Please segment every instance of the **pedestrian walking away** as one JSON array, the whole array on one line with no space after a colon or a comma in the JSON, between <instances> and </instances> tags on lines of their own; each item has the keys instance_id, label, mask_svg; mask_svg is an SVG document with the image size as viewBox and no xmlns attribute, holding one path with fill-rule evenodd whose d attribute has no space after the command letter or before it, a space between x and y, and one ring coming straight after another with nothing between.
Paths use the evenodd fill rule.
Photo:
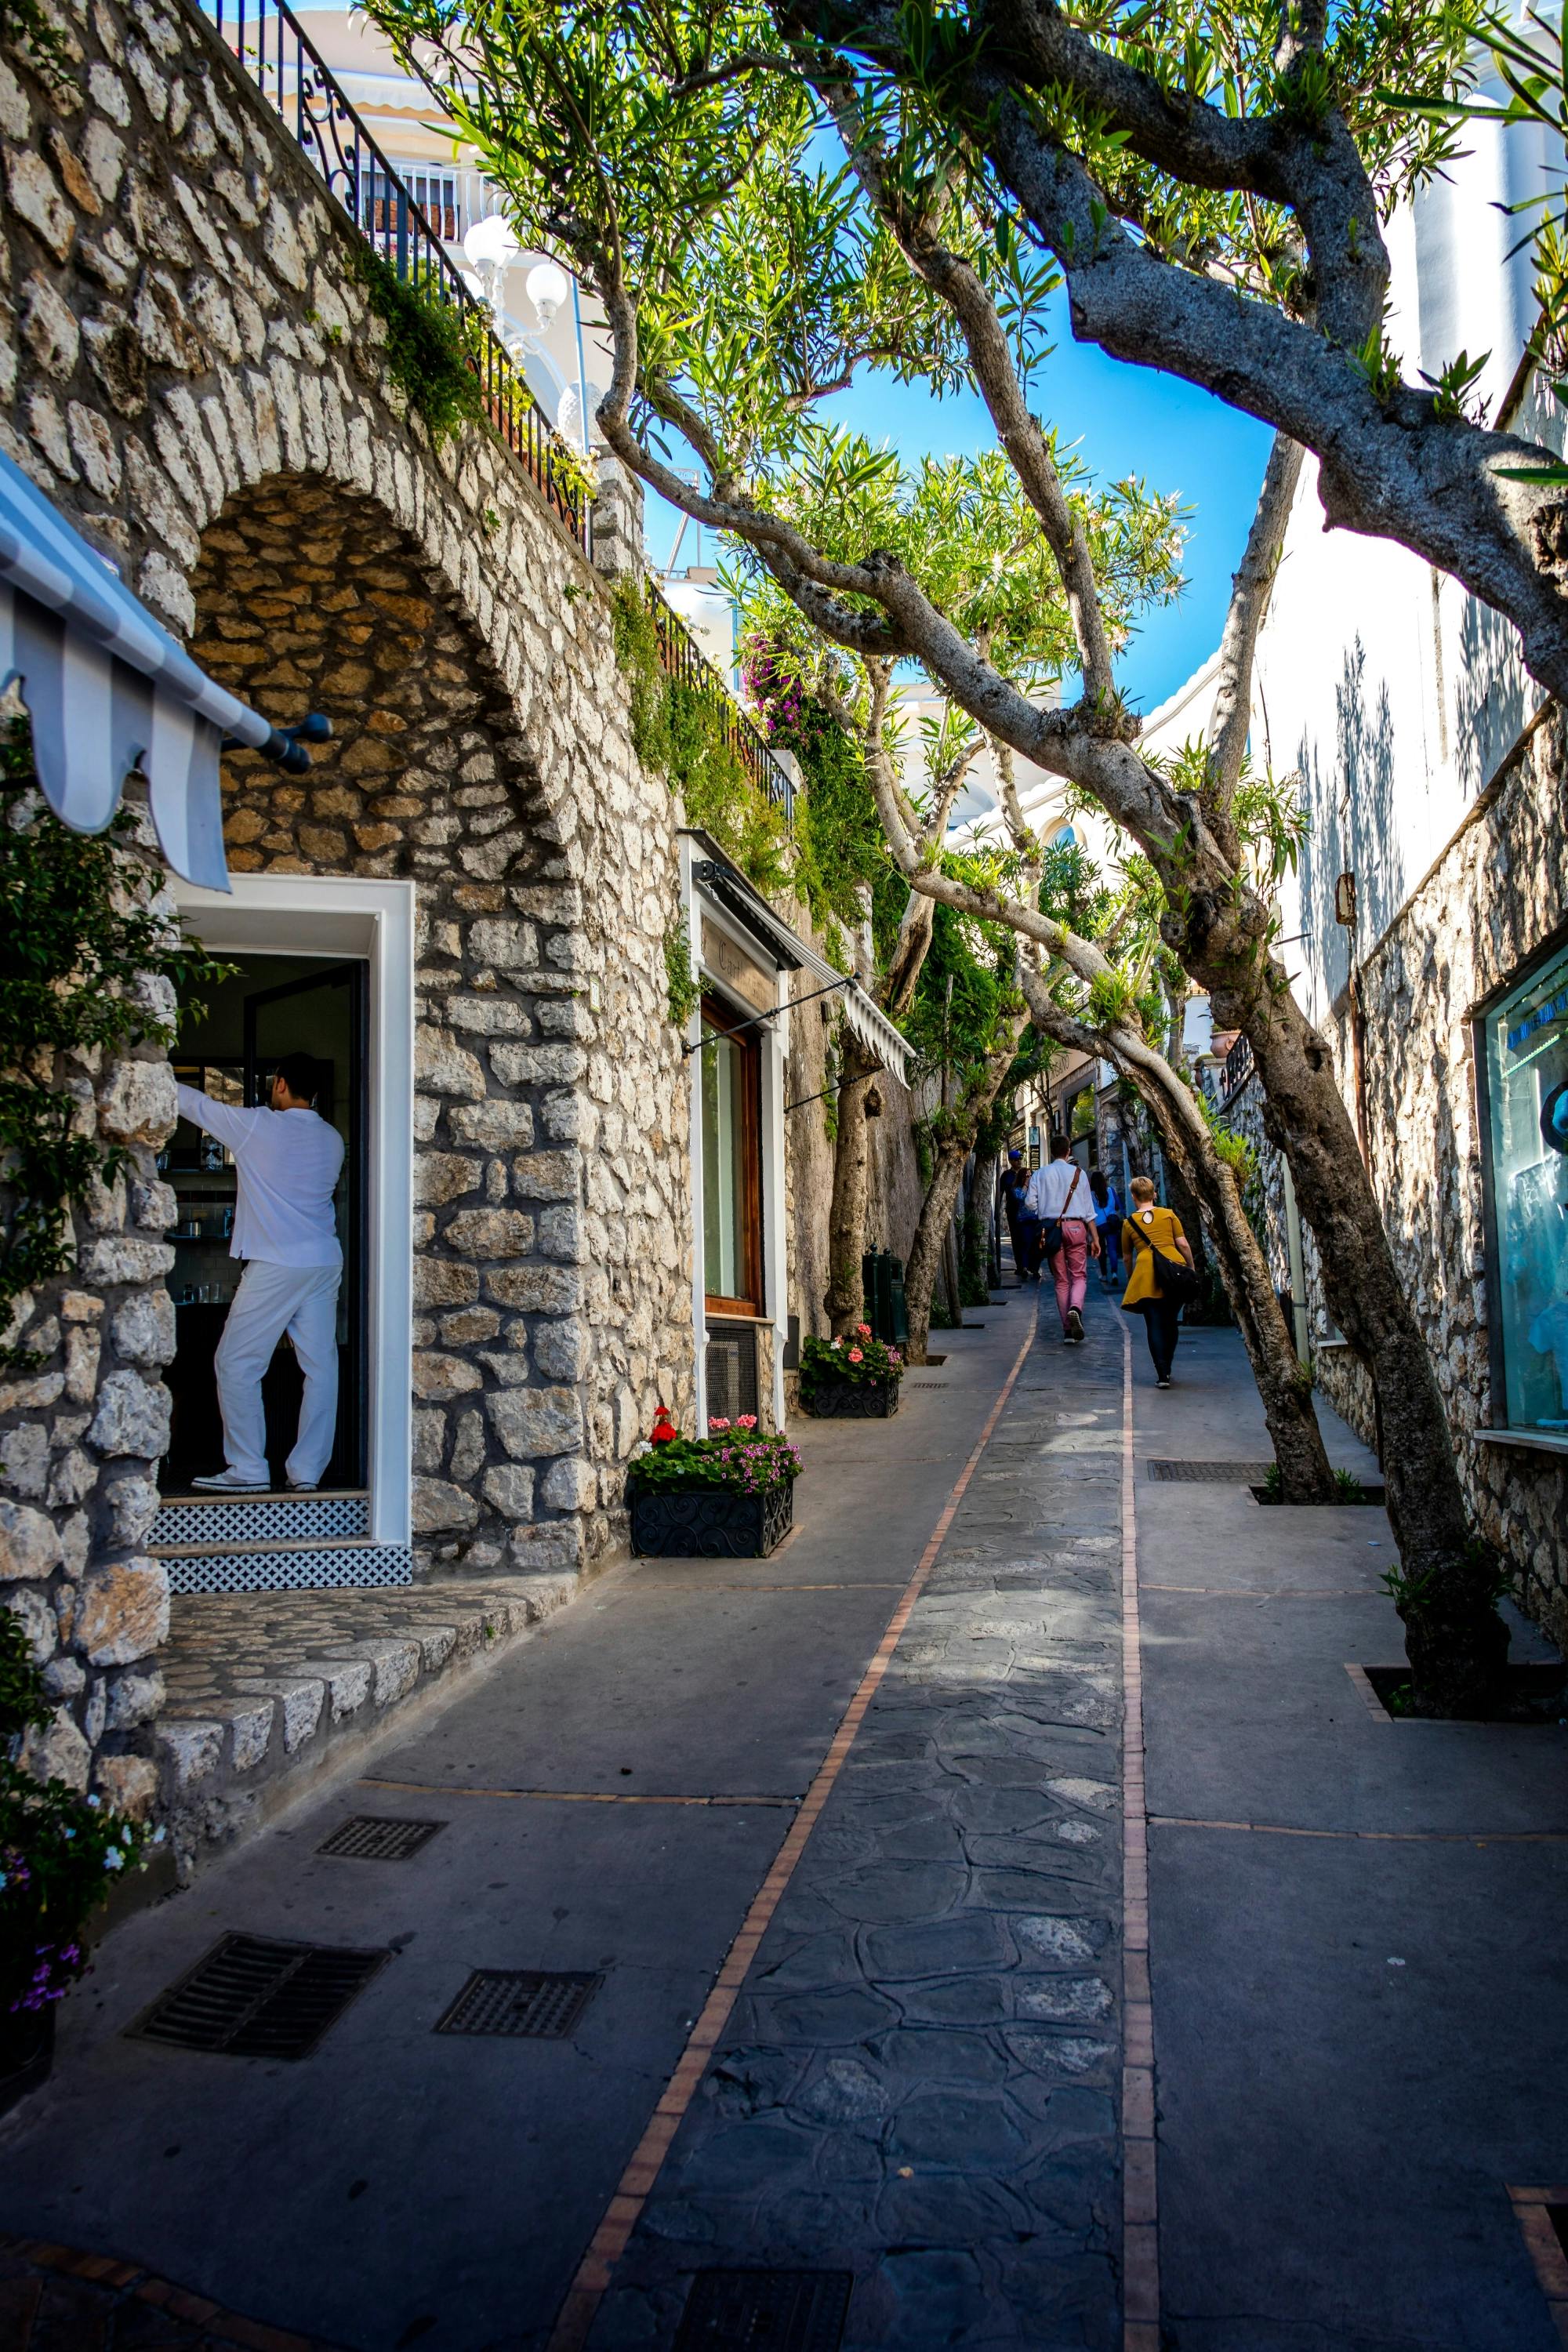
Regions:
<instances>
[{"instance_id":1,"label":"pedestrian walking away","mask_svg":"<svg viewBox=\"0 0 1568 2352\"><path fill-rule=\"evenodd\" d=\"M1071 1158L1069 1139L1060 1133L1051 1135L1049 1164L1032 1174L1025 1200L1028 1212L1040 1222L1043 1251L1051 1265L1065 1344L1079 1344L1084 1338L1083 1318L1089 1258L1100 1256L1100 1244L1094 1220L1094 1200L1085 1172Z\"/></svg>"},{"instance_id":2,"label":"pedestrian walking away","mask_svg":"<svg viewBox=\"0 0 1568 2352\"><path fill-rule=\"evenodd\" d=\"M1155 1188L1150 1178L1137 1177L1131 1181L1131 1213L1123 1224L1121 1239L1132 1270L1121 1302L1124 1309L1143 1314L1149 1347L1160 1388L1170 1388L1182 1305L1196 1292L1195 1268L1191 1246L1174 1213L1157 1204Z\"/></svg>"},{"instance_id":3,"label":"pedestrian walking away","mask_svg":"<svg viewBox=\"0 0 1568 2352\"><path fill-rule=\"evenodd\" d=\"M268 1108L235 1108L182 1083L177 1089L181 1114L226 1145L234 1157L238 1188L230 1255L247 1262L214 1359L226 1460L223 1471L194 1479L195 1486L221 1491L254 1491L269 1486L262 1381L280 1339L288 1334L304 1381L297 1438L285 1466L290 1488L319 1486L333 1450L338 1406L337 1300L343 1261L333 1213L333 1193L346 1151L342 1137L313 1108L318 1084L316 1064L307 1054L289 1054L277 1064Z\"/></svg>"},{"instance_id":4,"label":"pedestrian walking away","mask_svg":"<svg viewBox=\"0 0 1568 2352\"><path fill-rule=\"evenodd\" d=\"M1007 1225L1016 1273L1020 1281L1026 1279L1026 1254L1023 1244L1023 1198L1028 1181L1021 1150L1015 1147L1008 1150L1006 1164L999 1179L999 1196Z\"/></svg>"},{"instance_id":5,"label":"pedestrian walking away","mask_svg":"<svg viewBox=\"0 0 1568 2352\"><path fill-rule=\"evenodd\" d=\"M1096 1164L1088 1171L1090 1191L1095 1205L1095 1223L1101 1250L1100 1277L1102 1289L1109 1289L1120 1276L1121 1260L1118 1236L1123 1215L1122 1205L1114 1184Z\"/></svg>"}]
</instances>

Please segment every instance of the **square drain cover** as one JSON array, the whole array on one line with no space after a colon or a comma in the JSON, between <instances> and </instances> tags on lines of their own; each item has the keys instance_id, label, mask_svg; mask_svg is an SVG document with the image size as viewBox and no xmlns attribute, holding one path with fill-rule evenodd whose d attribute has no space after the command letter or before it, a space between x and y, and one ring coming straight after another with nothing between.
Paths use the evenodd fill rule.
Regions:
<instances>
[{"instance_id":1,"label":"square drain cover","mask_svg":"<svg viewBox=\"0 0 1568 2352\"><path fill-rule=\"evenodd\" d=\"M1215 1483L1246 1485L1264 1482L1273 1464L1237 1461L1214 1462L1151 1459L1148 1464L1149 1476L1155 1481Z\"/></svg>"},{"instance_id":2,"label":"square drain cover","mask_svg":"<svg viewBox=\"0 0 1568 2352\"><path fill-rule=\"evenodd\" d=\"M572 2030L590 2000L605 1980L596 1972L476 1971L434 2029L437 2032L481 2036L562 2038Z\"/></svg>"},{"instance_id":3,"label":"square drain cover","mask_svg":"<svg viewBox=\"0 0 1568 2352\"><path fill-rule=\"evenodd\" d=\"M837 2352L841 2341L853 2280L852 2273L772 2270L704 2270L695 2273L675 2344L675 2352Z\"/></svg>"},{"instance_id":4,"label":"square drain cover","mask_svg":"<svg viewBox=\"0 0 1568 2352\"><path fill-rule=\"evenodd\" d=\"M437 1822L360 1815L343 1822L316 1851L319 1855L383 1861L399 1861L410 1858L446 1824Z\"/></svg>"},{"instance_id":5,"label":"square drain cover","mask_svg":"<svg viewBox=\"0 0 1568 2352\"><path fill-rule=\"evenodd\" d=\"M129 2029L130 2035L187 2050L294 2061L309 2055L340 2015L391 1956L387 1951L325 1948L230 1933Z\"/></svg>"}]
</instances>

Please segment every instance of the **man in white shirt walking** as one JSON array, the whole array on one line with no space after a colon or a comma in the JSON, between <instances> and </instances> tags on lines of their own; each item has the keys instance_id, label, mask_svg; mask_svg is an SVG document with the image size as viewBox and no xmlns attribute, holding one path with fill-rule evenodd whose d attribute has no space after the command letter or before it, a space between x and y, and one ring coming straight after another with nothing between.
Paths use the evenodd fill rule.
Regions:
<instances>
[{"instance_id":1,"label":"man in white shirt walking","mask_svg":"<svg viewBox=\"0 0 1568 2352\"><path fill-rule=\"evenodd\" d=\"M1059 1133L1050 1136L1050 1162L1032 1174L1026 1195L1026 1213L1047 1226L1058 1224L1061 1237L1059 1246L1049 1254L1065 1344L1079 1344L1084 1338L1082 1313L1086 1297L1088 1259L1101 1253L1095 1223L1095 1204L1089 1180L1071 1156L1068 1138Z\"/></svg>"},{"instance_id":2,"label":"man in white shirt walking","mask_svg":"<svg viewBox=\"0 0 1568 2352\"><path fill-rule=\"evenodd\" d=\"M289 1487L300 1490L319 1486L333 1449L338 1400L336 1309L343 1260L333 1217L333 1192L345 1154L342 1137L315 1112L316 1064L307 1054L290 1054L279 1060L271 1085L269 1108L227 1107L183 1084L177 1088L181 1114L229 1148L237 1169L238 1190L230 1255L247 1262L214 1359L227 1465L221 1473L195 1478L195 1486L220 1491L256 1491L269 1484L261 1381L281 1336L289 1334L305 1382L297 1440L285 1466Z\"/></svg>"}]
</instances>

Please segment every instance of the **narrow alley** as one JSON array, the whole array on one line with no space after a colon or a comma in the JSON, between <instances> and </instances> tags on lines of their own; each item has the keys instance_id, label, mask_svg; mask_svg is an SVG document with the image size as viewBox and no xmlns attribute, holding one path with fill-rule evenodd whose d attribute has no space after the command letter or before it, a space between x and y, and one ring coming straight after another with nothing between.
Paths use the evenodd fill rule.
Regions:
<instances>
[{"instance_id":1,"label":"narrow alley","mask_svg":"<svg viewBox=\"0 0 1568 2352\"><path fill-rule=\"evenodd\" d=\"M908 1385L893 1425L805 1424L810 1507L786 1547L760 1563L631 1562L490 1665L449 1706L112 1935L64 2018L54 2081L0 2132L1 2305L19 2345L112 2343L106 2315L155 2303L174 2344L324 2344L361 2352L557 2352L752 2343L1364 2352L1390 2345L1547 2352L1558 2336L1509 2192L1561 2172L1564 2059L1521 2022L1546 2013L1568 1920L1563 1728L1378 1723L1345 1664L1397 1658L1382 1511L1260 1509L1240 1474L1268 1448L1235 1334L1187 1333L1175 1391L1162 1395L1108 1306L1078 1351L1035 1329L1037 1294L1011 1288ZM240 1934L372 1955L363 1988L299 2063L161 2046L136 2028L221 1936ZM453 2006L481 1970L561 1972L571 2022L555 2039L467 2030ZM1123 1766L1123 1538L1135 1544L1139 1587L1126 1618L1148 1725L1147 1817ZM339 1858L320 1849L354 1815L426 1826L407 1860ZM1340 1428L1335 1457L1363 1471L1367 1458ZM1147 1956L1137 1865L1150 1853Z\"/></svg>"}]
</instances>

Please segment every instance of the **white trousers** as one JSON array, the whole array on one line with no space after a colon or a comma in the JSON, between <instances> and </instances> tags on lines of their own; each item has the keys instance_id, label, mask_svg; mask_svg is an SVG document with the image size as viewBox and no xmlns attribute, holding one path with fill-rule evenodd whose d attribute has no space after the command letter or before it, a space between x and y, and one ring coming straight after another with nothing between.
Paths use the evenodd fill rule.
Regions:
<instances>
[{"instance_id":1,"label":"white trousers","mask_svg":"<svg viewBox=\"0 0 1568 2352\"><path fill-rule=\"evenodd\" d=\"M327 1466L334 1442L338 1396L336 1302L342 1272L340 1265L296 1267L253 1260L247 1262L216 1353L215 1365L227 1466L263 1486L268 1479L261 1382L281 1336L289 1335L304 1380L298 1439L286 1465L288 1477L300 1486L318 1484Z\"/></svg>"}]
</instances>

